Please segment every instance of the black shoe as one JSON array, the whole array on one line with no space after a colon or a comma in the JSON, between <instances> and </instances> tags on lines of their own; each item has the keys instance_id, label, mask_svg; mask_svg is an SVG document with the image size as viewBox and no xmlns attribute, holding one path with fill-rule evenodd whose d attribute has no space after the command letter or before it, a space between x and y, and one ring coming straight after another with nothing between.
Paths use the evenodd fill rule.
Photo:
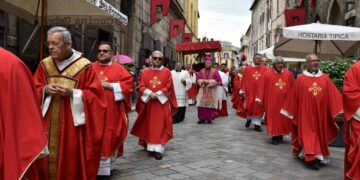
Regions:
<instances>
[{"instance_id":1,"label":"black shoe","mask_svg":"<svg viewBox=\"0 0 360 180\"><path fill-rule=\"evenodd\" d=\"M173 124L175 124L180 123L178 121L174 120L172 120Z\"/></svg>"},{"instance_id":2,"label":"black shoe","mask_svg":"<svg viewBox=\"0 0 360 180\"><path fill-rule=\"evenodd\" d=\"M310 162L310 165L311 169L315 170L319 170L320 168L320 161L318 159L314 159L316 160Z\"/></svg>"},{"instance_id":3,"label":"black shoe","mask_svg":"<svg viewBox=\"0 0 360 180\"><path fill-rule=\"evenodd\" d=\"M162 154L158 152L154 152L154 158L157 160L162 160Z\"/></svg>"},{"instance_id":4,"label":"black shoe","mask_svg":"<svg viewBox=\"0 0 360 180\"><path fill-rule=\"evenodd\" d=\"M207 121L207 124L213 124L213 122L211 121Z\"/></svg>"},{"instance_id":5,"label":"black shoe","mask_svg":"<svg viewBox=\"0 0 360 180\"><path fill-rule=\"evenodd\" d=\"M246 128L249 128L251 123L251 120L249 119L247 119L247 121L245 125Z\"/></svg>"},{"instance_id":6,"label":"black shoe","mask_svg":"<svg viewBox=\"0 0 360 180\"><path fill-rule=\"evenodd\" d=\"M277 136L273 136L271 139L272 142L270 142L274 145L278 145L279 143L278 138L277 140Z\"/></svg>"},{"instance_id":7,"label":"black shoe","mask_svg":"<svg viewBox=\"0 0 360 180\"><path fill-rule=\"evenodd\" d=\"M259 125L255 125L255 126L254 130L258 132L262 132L262 130L260 126Z\"/></svg>"},{"instance_id":8,"label":"black shoe","mask_svg":"<svg viewBox=\"0 0 360 180\"><path fill-rule=\"evenodd\" d=\"M204 124L206 122L204 121L199 120L197 123L198 124Z\"/></svg>"}]
</instances>

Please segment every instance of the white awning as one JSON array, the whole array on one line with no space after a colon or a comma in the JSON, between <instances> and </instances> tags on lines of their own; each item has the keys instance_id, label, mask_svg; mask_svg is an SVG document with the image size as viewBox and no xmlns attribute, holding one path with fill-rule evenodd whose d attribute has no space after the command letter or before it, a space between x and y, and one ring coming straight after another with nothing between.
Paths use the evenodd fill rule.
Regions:
<instances>
[{"instance_id":1,"label":"white awning","mask_svg":"<svg viewBox=\"0 0 360 180\"><path fill-rule=\"evenodd\" d=\"M47 25L71 25L75 24L98 25L128 25L128 20L127 16L121 13L120 11L104 0L47 0L47 9L46 13L47 17ZM15 15L24 19L32 23L41 15L41 3L39 3L39 0L0 0L0 9Z\"/></svg>"},{"instance_id":2,"label":"white awning","mask_svg":"<svg viewBox=\"0 0 360 180\"><path fill-rule=\"evenodd\" d=\"M267 56L265 57L272 60L275 59L274 52L274 46L271 47L266 49L259 52L261 54L265 56ZM287 57L283 57L284 61L287 62L304 62L307 60L300 58L295 58Z\"/></svg>"}]
</instances>

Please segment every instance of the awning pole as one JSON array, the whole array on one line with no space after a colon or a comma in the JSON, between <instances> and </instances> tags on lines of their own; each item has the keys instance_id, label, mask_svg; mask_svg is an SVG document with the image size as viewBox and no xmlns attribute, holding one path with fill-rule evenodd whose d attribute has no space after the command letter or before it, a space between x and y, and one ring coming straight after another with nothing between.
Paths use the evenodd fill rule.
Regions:
<instances>
[{"instance_id":1,"label":"awning pole","mask_svg":"<svg viewBox=\"0 0 360 180\"><path fill-rule=\"evenodd\" d=\"M41 6L41 14L40 31L40 59L41 61L44 57L44 51L45 35L45 29L46 24L45 19L46 21L46 14L45 14L47 7L46 9L47 1L48 0L40 0L42 1Z\"/></svg>"}]
</instances>

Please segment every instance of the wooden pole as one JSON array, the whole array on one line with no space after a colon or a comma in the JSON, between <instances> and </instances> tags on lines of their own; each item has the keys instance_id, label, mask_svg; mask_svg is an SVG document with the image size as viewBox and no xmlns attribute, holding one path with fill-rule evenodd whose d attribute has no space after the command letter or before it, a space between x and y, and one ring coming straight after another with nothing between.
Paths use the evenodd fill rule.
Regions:
<instances>
[{"instance_id":1,"label":"wooden pole","mask_svg":"<svg viewBox=\"0 0 360 180\"><path fill-rule=\"evenodd\" d=\"M41 0L41 13L40 30L40 59L41 61L44 57L45 38L45 34L46 18L47 0Z\"/></svg>"}]
</instances>

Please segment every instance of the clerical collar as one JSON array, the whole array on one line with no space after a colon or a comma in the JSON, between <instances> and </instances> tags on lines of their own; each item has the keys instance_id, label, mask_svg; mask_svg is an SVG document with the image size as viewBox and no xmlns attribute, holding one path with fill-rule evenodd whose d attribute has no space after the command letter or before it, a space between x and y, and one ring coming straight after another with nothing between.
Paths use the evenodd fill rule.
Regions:
<instances>
[{"instance_id":1,"label":"clerical collar","mask_svg":"<svg viewBox=\"0 0 360 180\"><path fill-rule=\"evenodd\" d=\"M158 68L152 67L150 68L153 70L158 71L163 69L163 66L162 66Z\"/></svg>"},{"instance_id":2,"label":"clerical collar","mask_svg":"<svg viewBox=\"0 0 360 180\"><path fill-rule=\"evenodd\" d=\"M308 71L309 70L304 70L303 73L305 76L312 77L320 77L322 75L322 71L319 69L317 73L314 74Z\"/></svg>"},{"instance_id":3,"label":"clerical collar","mask_svg":"<svg viewBox=\"0 0 360 180\"><path fill-rule=\"evenodd\" d=\"M55 63L59 70L62 71L64 69L74 61L78 59L82 56L82 53L77 51L73 49L70 50L73 51L69 54L73 54L70 57L64 60L60 61L55 61Z\"/></svg>"},{"instance_id":4,"label":"clerical collar","mask_svg":"<svg viewBox=\"0 0 360 180\"><path fill-rule=\"evenodd\" d=\"M112 61L106 62L108 63L103 63L99 61L99 65L106 66L110 66L112 63Z\"/></svg>"}]
</instances>

